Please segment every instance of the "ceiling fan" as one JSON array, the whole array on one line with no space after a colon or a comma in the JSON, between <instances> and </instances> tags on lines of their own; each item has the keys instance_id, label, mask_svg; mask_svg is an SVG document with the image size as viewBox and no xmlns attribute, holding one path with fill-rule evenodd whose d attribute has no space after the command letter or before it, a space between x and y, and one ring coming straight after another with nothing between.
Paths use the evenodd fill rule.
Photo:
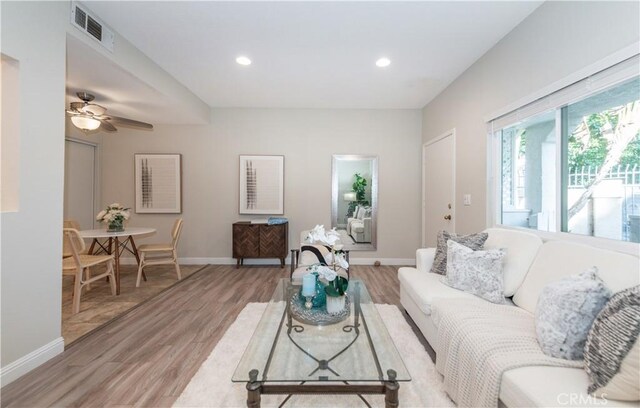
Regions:
<instances>
[{"instance_id":1,"label":"ceiling fan","mask_svg":"<svg viewBox=\"0 0 640 408\"><path fill-rule=\"evenodd\" d=\"M110 115L105 115L107 109L99 105L90 102L96 99L94 95L84 92L77 92L76 94L81 100L81 102L71 102L70 107L66 112L71 118L72 123L78 128L84 131L91 131L99 128L109 132L116 132L117 128L112 123L130 127L150 130L153 129L153 125L143 122L116 116Z\"/></svg>"}]
</instances>

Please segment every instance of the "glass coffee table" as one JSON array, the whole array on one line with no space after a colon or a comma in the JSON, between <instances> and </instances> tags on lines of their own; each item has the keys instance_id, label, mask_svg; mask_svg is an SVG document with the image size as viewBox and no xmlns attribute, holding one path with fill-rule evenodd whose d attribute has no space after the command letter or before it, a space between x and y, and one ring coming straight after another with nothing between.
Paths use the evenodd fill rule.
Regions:
<instances>
[{"instance_id":1,"label":"glass coffee table","mask_svg":"<svg viewBox=\"0 0 640 408\"><path fill-rule=\"evenodd\" d=\"M384 394L386 408L398 407L399 382L410 381L410 376L363 282L355 279L350 280L348 289L349 313L344 321L328 325L305 324L294 316L289 300L300 290L300 286L287 279L281 278L233 376L232 382L245 382L248 394L247 407L260 408L261 395L326 394L353 395Z\"/></svg>"}]
</instances>

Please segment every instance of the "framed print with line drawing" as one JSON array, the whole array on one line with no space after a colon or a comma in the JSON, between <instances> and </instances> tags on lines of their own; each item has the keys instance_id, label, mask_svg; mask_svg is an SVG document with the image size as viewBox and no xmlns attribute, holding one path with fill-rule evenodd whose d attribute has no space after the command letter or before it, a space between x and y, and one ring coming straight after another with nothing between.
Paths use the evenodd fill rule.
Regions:
<instances>
[{"instance_id":1,"label":"framed print with line drawing","mask_svg":"<svg viewBox=\"0 0 640 408\"><path fill-rule=\"evenodd\" d=\"M240 155L239 166L240 177L239 200L239 214L265 214L280 215L284 214L284 156L246 155Z\"/></svg>"},{"instance_id":2,"label":"framed print with line drawing","mask_svg":"<svg viewBox=\"0 0 640 408\"><path fill-rule=\"evenodd\" d=\"M181 154L135 154L135 213L181 213Z\"/></svg>"}]
</instances>

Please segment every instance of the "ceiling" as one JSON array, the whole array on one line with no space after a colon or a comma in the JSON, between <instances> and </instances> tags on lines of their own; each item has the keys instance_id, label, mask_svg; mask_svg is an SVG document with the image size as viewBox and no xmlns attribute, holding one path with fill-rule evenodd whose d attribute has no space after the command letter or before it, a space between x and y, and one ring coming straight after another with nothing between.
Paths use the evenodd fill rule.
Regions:
<instances>
[{"instance_id":1,"label":"ceiling","mask_svg":"<svg viewBox=\"0 0 640 408\"><path fill-rule=\"evenodd\" d=\"M432 99L542 3L540 2L208 2L91 1L87 4L94 13L210 106L217 107L317 108L421 108ZM393 61L388 68L376 68L375 61L384 55ZM249 66L237 65L235 58L245 54L254 62Z\"/></svg>"},{"instance_id":2,"label":"ceiling","mask_svg":"<svg viewBox=\"0 0 640 408\"><path fill-rule=\"evenodd\" d=\"M67 36L67 70L66 91L67 107L69 102L80 101L75 92L87 92L92 94L97 98L92 102L107 107L107 114L124 117L154 124L158 123L173 124L190 124L203 122L193 112L189 111L179 99L164 95L138 78L134 76L92 48L73 36Z\"/></svg>"}]
</instances>

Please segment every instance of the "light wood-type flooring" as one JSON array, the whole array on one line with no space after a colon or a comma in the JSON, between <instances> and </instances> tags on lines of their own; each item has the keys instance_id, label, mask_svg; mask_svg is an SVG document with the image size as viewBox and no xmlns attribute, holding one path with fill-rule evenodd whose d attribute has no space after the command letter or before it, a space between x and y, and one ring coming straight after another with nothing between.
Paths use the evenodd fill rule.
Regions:
<instances>
[{"instance_id":1,"label":"light wood-type flooring","mask_svg":"<svg viewBox=\"0 0 640 408\"><path fill-rule=\"evenodd\" d=\"M167 290L72 344L65 352L5 387L1 391L1 406L6 407L63 407L72 406L167 407L172 405L219 340L248 302L268 302L279 278L288 276L288 268L270 267L244 267L226 266L209 266L193 274ZM399 286L396 267L352 266L353 276L362 279L366 284L375 303L399 304ZM427 347L421 335L416 334Z\"/></svg>"},{"instance_id":2,"label":"light wood-type flooring","mask_svg":"<svg viewBox=\"0 0 640 408\"><path fill-rule=\"evenodd\" d=\"M145 269L148 279L136 288L137 266L121 265L121 293L117 296L112 295L109 283L105 281L98 281L92 284L90 290L82 290L80 313L72 314L72 298L74 280L73 276L63 276L62 307L62 335L67 347L79 338L143 302L157 295L164 290L177 283L177 277L174 267L170 265L164 265L150 266ZM183 279L202 268L202 265L186 265L181 267L181 272ZM99 270L95 270L96 275L103 272Z\"/></svg>"}]
</instances>

